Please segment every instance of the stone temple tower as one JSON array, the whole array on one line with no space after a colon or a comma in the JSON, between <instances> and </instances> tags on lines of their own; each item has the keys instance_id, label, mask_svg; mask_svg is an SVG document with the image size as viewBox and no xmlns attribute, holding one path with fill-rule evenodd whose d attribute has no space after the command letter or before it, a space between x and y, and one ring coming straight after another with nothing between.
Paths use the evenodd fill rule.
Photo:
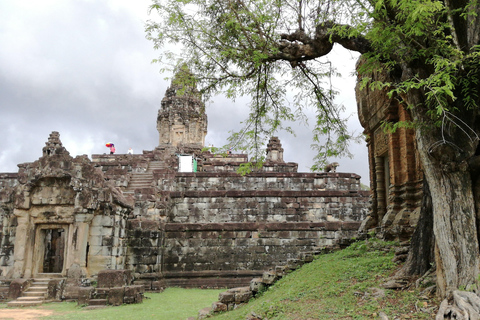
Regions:
<instances>
[{"instance_id":1,"label":"stone temple tower","mask_svg":"<svg viewBox=\"0 0 480 320\"><path fill-rule=\"evenodd\" d=\"M161 102L161 107L158 112L157 121L157 129L159 133L159 146L165 145L176 146L186 146L202 148L205 144L205 137L207 133L207 117L205 111L205 106L201 100L201 96L196 87L194 78L186 68L181 68L177 73L173 79L171 85L167 90L165 96Z\"/></svg>"},{"instance_id":2,"label":"stone temple tower","mask_svg":"<svg viewBox=\"0 0 480 320\"><path fill-rule=\"evenodd\" d=\"M284 162L283 157L284 150L280 141L278 137L271 137L268 144L267 143L266 156L266 160L270 162Z\"/></svg>"},{"instance_id":3,"label":"stone temple tower","mask_svg":"<svg viewBox=\"0 0 480 320\"><path fill-rule=\"evenodd\" d=\"M63 147L61 140L60 142L60 136L59 132L53 131L50 135L47 142L46 141L45 146L42 150L43 154L43 156L51 156L57 154L67 154L68 156L69 152Z\"/></svg>"}]
</instances>

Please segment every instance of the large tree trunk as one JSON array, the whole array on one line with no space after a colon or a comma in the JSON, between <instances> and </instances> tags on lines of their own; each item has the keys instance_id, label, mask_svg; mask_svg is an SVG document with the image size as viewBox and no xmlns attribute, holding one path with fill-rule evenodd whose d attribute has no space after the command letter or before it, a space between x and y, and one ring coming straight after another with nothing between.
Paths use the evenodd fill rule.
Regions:
<instances>
[{"instance_id":1,"label":"large tree trunk","mask_svg":"<svg viewBox=\"0 0 480 320\"><path fill-rule=\"evenodd\" d=\"M416 130L417 146L425 177L430 189L433 208L433 231L435 239L435 257L437 277L437 296L445 298L436 319L480 319L480 299L477 295L462 291L475 288L478 283L479 267L480 263L475 206L473 191L472 178L468 161L475 153L477 141L466 134L470 128L468 124L475 118L467 113L458 114L455 119L464 119L460 124L450 120L443 123L441 127L433 125L419 125ZM424 108L424 94L418 91L409 93L408 97L410 104L417 106L411 110L414 118L424 124L431 123Z\"/></svg>"},{"instance_id":2,"label":"large tree trunk","mask_svg":"<svg viewBox=\"0 0 480 320\"><path fill-rule=\"evenodd\" d=\"M410 246L407 259L400 270L397 272L396 277L408 277L412 276L423 275L429 271L434 260L434 247L433 224L433 214L432 201L428 184L424 176L423 183L423 197L419 220L411 239Z\"/></svg>"},{"instance_id":3,"label":"large tree trunk","mask_svg":"<svg viewBox=\"0 0 480 320\"><path fill-rule=\"evenodd\" d=\"M436 320L449 319L463 319L467 320L480 319L480 298L474 292L466 292L477 288L479 269L479 249L477 233L476 218L471 176L467 165L455 163L445 163L442 167L428 154L431 149L426 149L422 152L427 159L423 159L425 175L430 187L433 206L433 228L435 239L435 256L437 279L437 295L444 298L437 315Z\"/></svg>"},{"instance_id":4,"label":"large tree trunk","mask_svg":"<svg viewBox=\"0 0 480 320\"><path fill-rule=\"evenodd\" d=\"M440 168L431 166L424 169L431 188L431 194L433 203L434 219L433 227L436 243L435 257L437 269L437 293L443 297L449 297L454 290L476 284L477 280L479 263L479 249L477 237L476 222L472 186L469 172L461 170L452 172L444 171Z\"/></svg>"},{"instance_id":5,"label":"large tree trunk","mask_svg":"<svg viewBox=\"0 0 480 320\"><path fill-rule=\"evenodd\" d=\"M478 269L480 263L472 180L465 156L469 150L459 151L462 146L458 141L438 140L441 136L435 134L435 130L419 127L416 136L419 153L423 166L424 173L430 188L433 207L433 228L436 244L437 292L442 297L450 297L453 291L460 288L466 288L477 283Z\"/></svg>"}]
</instances>

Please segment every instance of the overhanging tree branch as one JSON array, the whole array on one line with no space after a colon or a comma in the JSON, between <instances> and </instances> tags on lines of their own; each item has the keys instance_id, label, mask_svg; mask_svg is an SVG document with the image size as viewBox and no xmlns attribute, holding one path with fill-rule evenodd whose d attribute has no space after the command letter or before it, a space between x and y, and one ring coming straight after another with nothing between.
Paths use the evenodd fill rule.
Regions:
<instances>
[{"instance_id":1,"label":"overhanging tree branch","mask_svg":"<svg viewBox=\"0 0 480 320\"><path fill-rule=\"evenodd\" d=\"M284 33L280 35L281 39L277 46L279 52L270 54L266 60L270 61L283 60L290 62L292 67L296 67L299 62L311 60L327 55L332 50L334 43L338 43L347 49L361 53L366 53L372 51L371 42L361 35L353 36L347 36L354 29L348 25L338 24L331 22L325 22L317 26L313 39L304 30L298 29L294 32L288 34Z\"/></svg>"}]
</instances>

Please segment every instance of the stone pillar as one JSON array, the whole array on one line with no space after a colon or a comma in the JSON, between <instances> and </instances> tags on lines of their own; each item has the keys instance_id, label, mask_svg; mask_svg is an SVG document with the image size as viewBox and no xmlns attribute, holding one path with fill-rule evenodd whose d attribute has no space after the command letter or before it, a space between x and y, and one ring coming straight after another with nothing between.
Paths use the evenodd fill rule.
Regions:
<instances>
[{"instance_id":1,"label":"stone pillar","mask_svg":"<svg viewBox=\"0 0 480 320\"><path fill-rule=\"evenodd\" d=\"M375 175L377 190L377 212L379 221L382 221L384 214L385 216L387 205L387 194L385 178L385 174L384 157L375 156L375 169L376 177Z\"/></svg>"},{"instance_id":2,"label":"stone pillar","mask_svg":"<svg viewBox=\"0 0 480 320\"><path fill-rule=\"evenodd\" d=\"M30 233L29 223L29 219L28 215L15 212L17 219L18 224L16 229L16 233L14 249L14 260L13 273L12 278L15 279L25 277L23 276L30 277L31 275L31 270L25 272L26 265L25 265L28 260L28 256L32 254L31 250L30 250L33 245L32 239L28 236Z\"/></svg>"},{"instance_id":3,"label":"stone pillar","mask_svg":"<svg viewBox=\"0 0 480 320\"><path fill-rule=\"evenodd\" d=\"M67 257L67 266L76 265L80 267L83 274L88 274L86 269L87 263L87 246L89 238L90 224L93 218L93 214L75 214L75 221L73 225L73 230L68 233L72 236L71 242L72 246L71 245L72 250L69 253L69 257Z\"/></svg>"}]
</instances>

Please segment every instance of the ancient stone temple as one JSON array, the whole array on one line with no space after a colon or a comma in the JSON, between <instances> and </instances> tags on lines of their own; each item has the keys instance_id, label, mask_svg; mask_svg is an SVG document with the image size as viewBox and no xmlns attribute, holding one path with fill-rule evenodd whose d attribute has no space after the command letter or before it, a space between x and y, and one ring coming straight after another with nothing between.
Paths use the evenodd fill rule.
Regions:
<instances>
[{"instance_id":1,"label":"ancient stone temple","mask_svg":"<svg viewBox=\"0 0 480 320\"><path fill-rule=\"evenodd\" d=\"M237 174L237 169L249 160L246 154L217 155L203 150L207 121L204 106L194 88L186 89L174 81L163 99L157 120L160 144L153 150L137 154L92 155L91 161L86 155L72 158L62 145L59 133L53 132L48 139L41 158L31 163L20 164L18 173L0 173L0 280L6 285L21 279L56 278L57 298L76 298L89 279L95 279L101 270L129 270L133 277L130 283L154 290L167 286L210 287L231 287L247 283L254 277L304 251L354 237L367 212L368 193L360 190L360 176L353 173L297 173L297 163L284 162L282 145L278 137L272 137L267 148L266 161L263 168L244 176Z\"/></svg>"},{"instance_id":2,"label":"ancient stone temple","mask_svg":"<svg viewBox=\"0 0 480 320\"><path fill-rule=\"evenodd\" d=\"M113 268L125 265L124 257L115 255L103 249L107 238L112 240L111 248L119 252L126 250L127 243L123 241L113 241L118 232L117 228L124 228L128 214L131 209L122 193L110 183L105 180L100 170L94 166L86 156L72 158L62 145L58 132L52 132L43 150L43 157L32 163L21 164L16 179L12 181L12 177L6 177L7 186L2 183L2 235L1 275L8 278L31 277L44 273L66 274L74 269L83 277L103 269L107 263ZM103 239L95 238L96 232L101 227Z\"/></svg>"},{"instance_id":3,"label":"ancient stone temple","mask_svg":"<svg viewBox=\"0 0 480 320\"><path fill-rule=\"evenodd\" d=\"M161 103L161 108L158 113L157 122L157 129L159 133L159 145L166 145L177 146L180 144L195 146L202 149L205 144L205 137L207 133L207 118L204 105L200 99L199 93L194 86L189 86L189 81L193 81L187 70L180 70L172 81L172 85L168 88L166 94Z\"/></svg>"},{"instance_id":4,"label":"ancient stone temple","mask_svg":"<svg viewBox=\"0 0 480 320\"><path fill-rule=\"evenodd\" d=\"M367 138L367 143L369 155L372 206L369 215L364 223L363 230L375 228L387 239L398 239L402 240L409 239L418 221L422 196L422 172L415 146L415 134L413 129L401 127L394 132L387 131L382 124L387 123L394 124L400 121L407 121L411 120L408 110L398 99L390 99L387 95L387 89L379 90L371 90L368 86L360 91L360 81L357 82L356 94L359 118ZM374 80L386 81L387 75L377 72L367 75Z\"/></svg>"}]
</instances>

